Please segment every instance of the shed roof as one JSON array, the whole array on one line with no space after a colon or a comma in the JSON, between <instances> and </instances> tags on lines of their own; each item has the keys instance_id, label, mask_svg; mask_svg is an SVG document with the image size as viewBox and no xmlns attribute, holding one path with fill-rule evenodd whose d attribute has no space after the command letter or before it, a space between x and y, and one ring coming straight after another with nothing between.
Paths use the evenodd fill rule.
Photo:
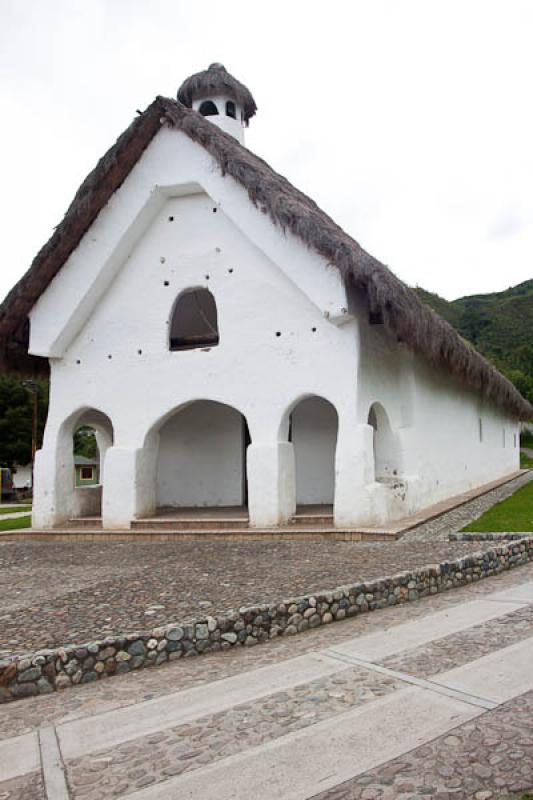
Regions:
<instances>
[{"instance_id":1,"label":"shed roof","mask_svg":"<svg viewBox=\"0 0 533 800\"><path fill-rule=\"evenodd\" d=\"M119 188L162 125L181 131L209 152L224 175L229 175L245 189L252 203L264 213L284 232L289 231L340 271L348 290L363 298L371 316L381 319L389 331L432 365L442 367L517 418L533 419L533 408L511 383L458 334L452 326L421 301L413 291L346 233L311 200L272 169L269 165L207 119L179 102L159 96L130 125L101 159L79 188L61 223L37 255L29 269L10 292L0 307L0 353L4 363L19 369L27 368L27 314L69 257L114 192Z\"/></svg>"},{"instance_id":2,"label":"shed roof","mask_svg":"<svg viewBox=\"0 0 533 800\"><path fill-rule=\"evenodd\" d=\"M253 97L248 88L241 83L229 73L221 63L213 63L205 70L192 75L183 82L178 91L178 100L190 109L194 100L222 94L226 94L236 100L243 109L245 123L256 113L257 107Z\"/></svg>"}]
</instances>

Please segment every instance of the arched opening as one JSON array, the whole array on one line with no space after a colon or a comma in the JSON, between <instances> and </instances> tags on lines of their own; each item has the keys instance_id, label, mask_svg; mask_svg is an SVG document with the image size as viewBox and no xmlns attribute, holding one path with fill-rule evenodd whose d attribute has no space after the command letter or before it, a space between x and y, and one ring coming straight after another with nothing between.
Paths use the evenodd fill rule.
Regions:
<instances>
[{"instance_id":1,"label":"arched opening","mask_svg":"<svg viewBox=\"0 0 533 800\"><path fill-rule=\"evenodd\" d=\"M198 348L208 348L218 345L219 341L217 308L215 298L209 290L202 288L194 288L185 291L179 296L174 308L170 323L169 348L172 351L186 350Z\"/></svg>"},{"instance_id":2,"label":"arched opening","mask_svg":"<svg viewBox=\"0 0 533 800\"><path fill-rule=\"evenodd\" d=\"M159 430L159 442L156 469L156 505L159 509L244 508L247 504L246 452L250 439L246 419L235 408L214 401L198 400L187 405L176 412L165 421Z\"/></svg>"},{"instance_id":3,"label":"arched opening","mask_svg":"<svg viewBox=\"0 0 533 800\"><path fill-rule=\"evenodd\" d=\"M334 502L335 484L335 460L338 424L337 412L331 403L322 398L314 396L302 400L292 411L290 418L288 439L293 443L295 459L296 506L332 506Z\"/></svg>"},{"instance_id":4,"label":"arched opening","mask_svg":"<svg viewBox=\"0 0 533 800\"><path fill-rule=\"evenodd\" d=\"M73 415L65 421L58 437L59 461L61 474L57 476L61 489L61 504L71 519L83 517L100 517L102 510L102 493L105 476L105 456L108 448L112 446L114 434L111 421L107 415L95 409L85 409Z\"/></svg>"},{"instance_id":5,"label":"arched opening","mask_svg":"<svg viewBox=\"0 0 533 800\"><path fill-rule=\"evenodd\" d=\"M205 100L200 104L199 109L199 113L205 117L210 116L218 115L218 111L217 107L213 101L209 100Z\"/></svg>"},{"instance_id":6,"label":"arched opening","mask_svg":"<svg viewBox=\"0 0 533 800\"><path fill-rule=\"evenodd\" d=\"M228 100L226 103L226 115L231 118L236 119L236 106L234 101Z\"/></svg>"},{"instance_id":7,"label":"arched opening","mask_svg":"<svg viewBox=\"0 0 533 800\"><path fill-rule=\"evenodd\" d=\"M373 429L373 444L375 480L379 482L386 482L397 479L401 473L401 450L397 437L393 432L386 411L380 403L374 403L369 410L368 423Z\"/></svg>"}]
</instances>

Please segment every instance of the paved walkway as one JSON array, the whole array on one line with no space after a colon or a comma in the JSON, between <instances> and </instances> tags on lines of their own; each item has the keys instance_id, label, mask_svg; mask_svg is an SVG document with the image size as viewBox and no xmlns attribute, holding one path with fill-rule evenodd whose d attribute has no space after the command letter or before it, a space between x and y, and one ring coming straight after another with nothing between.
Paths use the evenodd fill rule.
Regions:
<instances>
[{"instance_id":1,"label":"paved walkway","mask_svg":"<svg viewBox=\"0 0 533 800\"><path fill-rule=\"evenodd\" d=\"M178 661L156 670L133 673L69 691L10 704L0 713L0 797L4 800L103 800L126 797L136 800L273 800L408 800L497 799L533 786L533 564L473 585L406 606L395 607L254 648Z\"/></svg>"},{"instance_id":2,"label":"paved walkway","mask_svg":"<svg viewBox=\"0 0 533 800\"><path fill-rule=\"evenodd\" d=\"M283 598L332 589L338 586L377 578L478 552L484 546L478 542L448 542L448 535L532 478L533 473L529 473L407 534L398 541L382 543L320 542L163 542L159 543L77 542L0 542L0 658L43 648L102 639L106 636L148 630L170 623L182 622L203 614L218 616L232 608L279 601Z\"/></svg>"}]
</instances>

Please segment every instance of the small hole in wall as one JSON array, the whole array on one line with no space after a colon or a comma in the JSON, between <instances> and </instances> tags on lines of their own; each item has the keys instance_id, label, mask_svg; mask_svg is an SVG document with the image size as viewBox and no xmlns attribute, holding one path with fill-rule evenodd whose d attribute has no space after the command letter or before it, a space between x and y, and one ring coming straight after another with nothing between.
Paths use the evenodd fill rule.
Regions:
<instances>
[{"instance_id":1,"label":"small hole in wall","mask_svg":"<svg viewBox=\"0 0 533 800\"><path fill-rule=\"evenodd\" d=\"M169 281L164 281L164 286L168 286L167 287L169 286Z\"/></svg>"},{"instance_id":2,"label":"small hole in wall","mask_svg":"<svg viewBox=\"0 0 533 800\"><path fill-rule=\"evenodd\" d=\"M81 360L79 359L77 359L76 362L76 364L79 364L77 365L81 364Z\"/></svg>"},{"instance_id":3,"label":"small hole in wall","mask_svg":"<svg viewBox=\"0 0 533 800\"><path fill-rule=\"evenodd\" d=\"M161 256L160 259L160 263L163 264L167 261L166 260L164 256Z\"/></svg>"},{"instance_id":4,"label":"small hole in wall","mask_svg":"<svg viewBox=\"0 0 533 800\"><path fill-rule=\"evenodd\" d=\"M217 212L217 208L215 207L214 206L212 210L214 212L212 213L216 213Z\"/></svg>"},{"instance_id":5,"label":"small hole in wall","mask_svg":"<svg viewBox=\"0 0 533 800\"><path fill-rule=\"evenodd\" d=\"M210 279L210 275L208 274L206 274L205 277L206 280L209 280Z\"/></svg>"},{"instance_id":6,"label":"small hole in wall","mask_svg":"<svg viewBox=\"0 0 533 800\"><path fill-rule=\"evenodd\" d=\"M275 335L277 336L275 337L280 337L281 335L281 331L277 331Z\"/></svg>"},{"instance_id":7,"label":"small hole in wall","mask_svg":"<svg viewBox=\"0 0 533 800\"><path fill-rule=\"evenodd\" d=\"M317 330L317 328L316 327L312 327L312 332L316 332Z\"/></svg>"},{"instance_id":8,"label":"small hole in wall","mask_svg":"<svg viewBox=\"0 0 533 800\"><path fill-rule=\"evenodd\" d=\"M110 354L108 354L108 359L112 359L112 355Z\"/></svg>"},{"instance_id":9,"label":"small hole in wall","mask_svg":"<svg viewBox=\"0 0 533 800\"><path fill-rule=\"evenodd\" d=\"M168 217L168 221L170 222L174 221L174 215L173 217L172 215Z\"/></svg>"},{"instance_id":10,"label":"small hole in wall","mask_svg":"<svg viewBox=\"0 0 533 800\"><path fill-rule=\"evenodd\" d=\"M142 349L138 349L137 353L139 354L137 355L142 355Z\"/></svg>"},{"instance_id":11,"label":"small hole in wall","mask_svg":"<svg viewBox=\"0 0 533 800\"><path fill-rule=\"evenodd\" d=\"M229 274L233 273L234 269L233 271L233 268L229 268L228 271L228 273L231 273Z\"/></svg>"}]
</instances>

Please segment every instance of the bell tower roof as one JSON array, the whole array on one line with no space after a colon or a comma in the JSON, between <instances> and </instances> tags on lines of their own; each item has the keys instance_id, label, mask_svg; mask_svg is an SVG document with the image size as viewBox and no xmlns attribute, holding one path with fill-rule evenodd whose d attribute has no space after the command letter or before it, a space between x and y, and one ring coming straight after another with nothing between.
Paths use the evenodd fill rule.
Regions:
<instances>
[{"instance_id":1,"label":"bell tower roof","mask_svg":"<svg viewBox=\"0 0 533 800\"><path fill-rule=\"evenodd\" d=\"M192 75L183 82L178 91L177 97L179 101L189 108L193 108L193 102L223 95L232 99L242 108L244 124L248 124L250 118L256 113L257 107L253 97L248 88L241 83L229 73L221 63L213 63L205 70Z\"/></svg>"}]
</instances>

